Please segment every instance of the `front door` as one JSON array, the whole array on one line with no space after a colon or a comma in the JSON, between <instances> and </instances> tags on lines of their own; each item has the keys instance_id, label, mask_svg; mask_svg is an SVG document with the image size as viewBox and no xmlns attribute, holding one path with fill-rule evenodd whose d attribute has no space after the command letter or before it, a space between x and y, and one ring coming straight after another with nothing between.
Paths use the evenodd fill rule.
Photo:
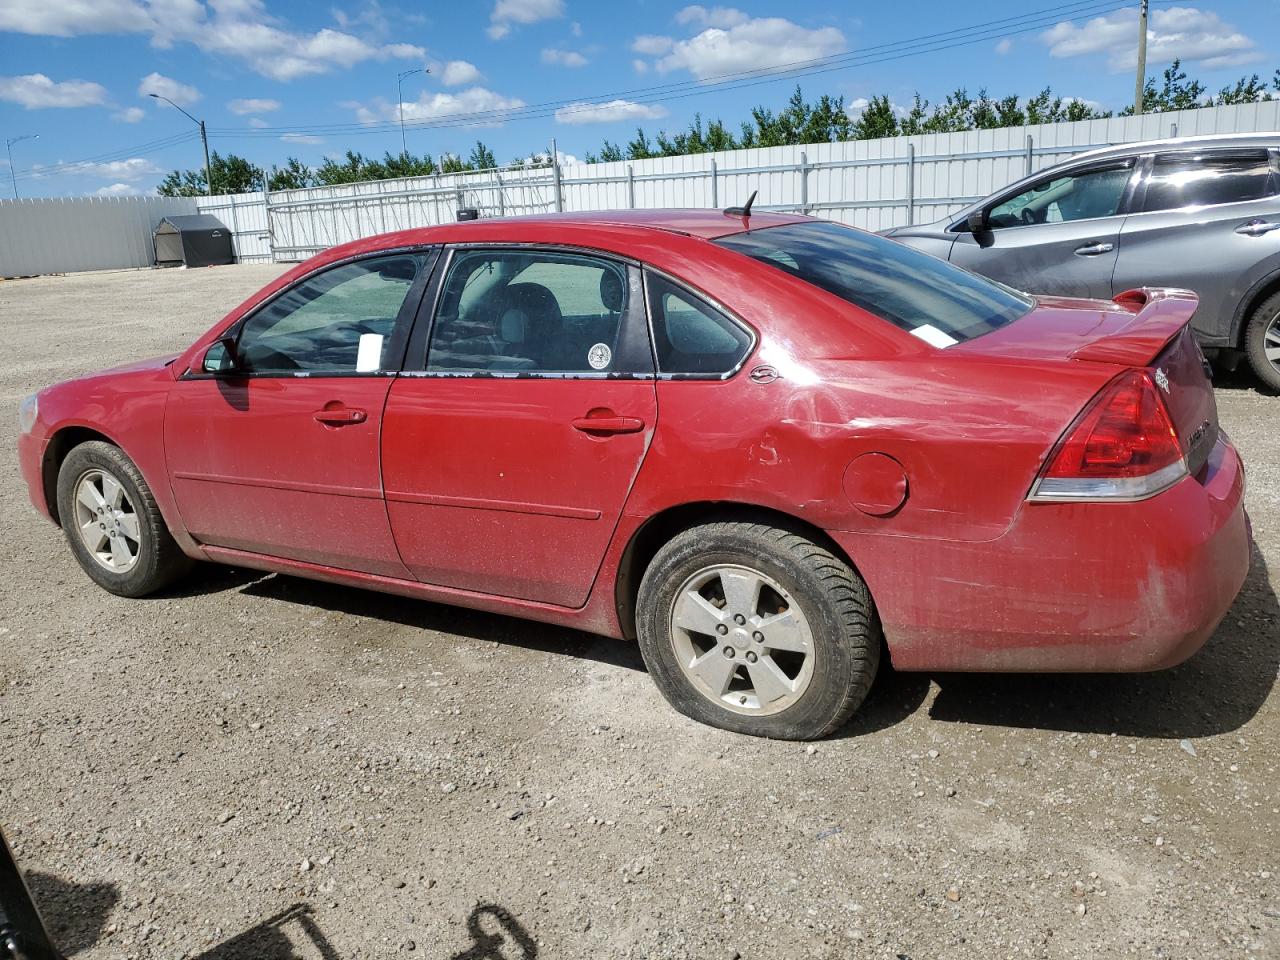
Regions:
<instances>
[{"instance_id":1,"label":"front door","mask_svg":"<svg viewBox=\"0 0 1280 960\"><path fill-rule=\"evenodd\" d=\"M398 558L383 503L379 455L382 414L392 377L402 358L410 324L421 295L429 254L410 252L343 263L303 279L249 315L233 329L234 343L213 345L202 370L184 375L169 396L164 431L172 488L186 528L204 544L407 579L409 575Z\"/></svg>"},{"instance_id":2,"label":"front door","mask_svg":"<svg viewBox=\"0 0 1280 960\"><path fill-rule=\"evenodd\" d=\"M584 604L657 425L655 384L638 269L603 257L549 250L496 248L454 250L443 276L425 358L414 375L412 354L389 392L383 436L383 466L387 508L401 557L415 578L430 584L569 607Z\"/></svg>"},{"instance_id":3,"label":"front door","mask_svg":"<svg viewBox=\"0 0 1280 960\"><path fill-rule=\"evenodd\" d=\"M1129 158L1047 177L1030 187L999 200L987 213L989 230L975 237L971 232L958 234L949 259L965 268L1032 294L1110 299L1113 294L1112 280L1124 219L1124 205L1133 172L1133 159Z\"/></svg>"}]
</instances>

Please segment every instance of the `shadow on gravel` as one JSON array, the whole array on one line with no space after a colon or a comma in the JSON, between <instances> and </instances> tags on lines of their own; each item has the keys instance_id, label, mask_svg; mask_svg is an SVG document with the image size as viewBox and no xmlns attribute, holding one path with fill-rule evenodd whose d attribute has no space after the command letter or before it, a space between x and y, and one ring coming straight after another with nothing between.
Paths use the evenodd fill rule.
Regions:
<instances>
[{"instance_id":1,"label":"shadow on gravel","mask_svg":"<svg viewBox=\"0 0 1280 960\"><path fill-rule=\"evenodd\" d=\"M905 720L919 709L929 693L931 679L928 674L895 671L890 664L887 650L882 653L880 668L865 701L844 726L831 735L830 739L854 738L874 733L895 726Z\"/></svg>"},{"instance_id":2,"label":"shadow on gravel","mask_svg":"<svg viewBox=\"0 0 1280 960\"><path fill-rule=\"evenodd\" d=\"M298 960L318 954L324 960L338 960L339 956L317 925L307 904L296 904L291 907L211 949L196 956L193 960Z\"/></svg>"},{"instance_id":3,"label":"shadow on gravel","mask_svg":"<svg viewBox=\"0 0 1280 960\"><path fill-rule=\"evenodd\" d=\"M1242 360L1239 366L1233 371L1216 371L1212 382L1214 388L1239 392L1255 392L1263 396L1272 397L1277 396L1277 392L1261 382L1248 366L1247 361Z\"/></svg>"},{"instance_id":4,"label":"shadow on gravel","mask_svg":"<svg viewBox=\"0 0 1280 960\"><path fill-rule=\"evenodd\" d=\"M993 675L939 674L931 677L941 688L931 705L930 716L934 720L1088 733L1115 733L1128 736L1179 739L1211 736L1239 729L1257 713L1272 691L1280 664L1280 608L1264 559L1255 546L1249 576L1232 609L1202 650L1180 666L1158 673L1097 675Z\"/></svg>"},{"instance_id":5,"label":"shadow on gravel","mask_svg":"<svg viewBox=\"0 0 1280 960\"><path fill-rule=\"evenodd\" d=\"M37 871L26 871L25 878L33 901L38 907L50 936L63 955L69 956L91 947L98 941L105 923L120 897L114 885L104 883L75 884L65 881L55 876Z\"/></svg>"},{"instance_id":6,"label":"shadow on gravel","mask_svg":"<svg viewBox=\"0 0 1280 960\"><path fill-rule=\"evenodd\" d=\"M250 574L241 591L248 595L265 597L373 619L385 620L407 626L581 659L643 672L645 667L636 644L553 625L421 600L287 576L235 570L236 574ZM233 580L225 588L240 584Z\"/></svg>"}]
</instances>

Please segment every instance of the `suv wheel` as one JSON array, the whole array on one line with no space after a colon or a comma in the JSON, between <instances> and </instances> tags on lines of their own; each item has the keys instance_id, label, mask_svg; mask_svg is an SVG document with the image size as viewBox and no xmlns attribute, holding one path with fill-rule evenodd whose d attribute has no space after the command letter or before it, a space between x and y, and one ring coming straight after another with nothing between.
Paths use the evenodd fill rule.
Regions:
<instances>
[{"instance_id":1,"label":"suv wheel","mask_svg":"<svg viewBox=\"0 0 1280 960\"><path fill-rule=\"evenodd\" d=\"M73 448L60 466L57 488L58 515L73 554L89 577L111 593L128 597L140 597L155 592L189 570L194 563L181 550L171 536L143 476L121 449L102 441L90 441Z\"/></svg>"},{"instance_id":2,"label":"suv wheel","mask_svg":"<svg viewBox=\"0 0 1280 960\"><path fill-rule=\"evenodd\" d=\"M1265 301L1255 310L1249 321L1245 335L1245 348L1252 367L1259 379L1272 390L1280 391L1280 294L1276 294Z\"/></svg>"},{"instance_id":3,"label":"suv wheel","mask_svg":"<svg viewBox=\"0 0 1280 960\"><path fill-rule=\"evenodd\" d=\"M638 634L643 657L660 691L676 709L701 722L741 733L780 739L803 740L826 736L843 725L864 699L877 670L881 644L879 624L866 585L848 565L825 548L796 533L756 523L720 522L694 528L677 535L657 553L642 579L638 600Z\"/></svg>"}]
</instances>

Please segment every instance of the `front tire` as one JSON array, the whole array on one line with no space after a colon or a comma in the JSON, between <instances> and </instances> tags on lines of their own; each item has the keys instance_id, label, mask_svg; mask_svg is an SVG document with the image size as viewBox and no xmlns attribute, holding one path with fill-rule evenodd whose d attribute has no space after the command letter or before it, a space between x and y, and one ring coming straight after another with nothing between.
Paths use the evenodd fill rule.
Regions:
<instances>
[{"instance_id":1,"label":"front tire","mask_svg":"<svg viewBox=\"0 0 1280 960\"><path fill-rule=\"evenodd\" d=\"M1250 364L1260 381L1272 390L1280 391L1280 294L1276 294L1259 305L1250 318L1245 334L1245 348Z\"/></svg>"},{"instance_id":2,"label":"front tire","mask_svg":"<svg viewBox=\"0 0 1280 960\"><path fill-rule=\"evenodd\" d=\"M850 566L826 548L797 533L757 523L719 522L696 527L677 535L656 553L641 582L637 606L637 631L644 660L662 695L679 711L700 722L741 733L777 739L806 740L827 736L843 725L866 697L878 666L881 642L879 623L867 587Z\"/></svg>"},{"instance_id":3,"label":"front tire","mask_svg":"<svg viewBox=\"0 0 1280 960\"><path fill-rule=\"evenodd\" d=\"M132 461L117 446L101 441L90 441L74 447L63 461L58 474L57 497L59 518L72 552L88 576L110 593L126 597L143 597L165 587L192 568L193 562L182 552L168 530L147 483Z\"/></svg>"}]
</instances>

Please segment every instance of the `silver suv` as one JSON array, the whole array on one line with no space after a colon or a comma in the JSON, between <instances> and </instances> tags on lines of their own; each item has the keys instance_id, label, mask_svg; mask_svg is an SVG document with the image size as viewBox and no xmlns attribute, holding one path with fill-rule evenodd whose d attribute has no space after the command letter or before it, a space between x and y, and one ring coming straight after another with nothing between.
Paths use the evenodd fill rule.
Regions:
<instances>
[{"instance_id":1,"label":"silver suv","mask_svg":"<svg viewBox=\"0 0 1280 960\"><path fill-rule=\"evenodd\" d=\"M1280 133L1183 138L1127 144L1086 153L1026 178L945 219L931 224L890 229L884 234L1014 287L1037 294L1108 298L1125 289L1147 285L1191 288L1201 297L1193 325L1205 352L1230 369L1245 355L1259 378L1272 389L1280 390Z\"/></svg>"}]
</instances>

